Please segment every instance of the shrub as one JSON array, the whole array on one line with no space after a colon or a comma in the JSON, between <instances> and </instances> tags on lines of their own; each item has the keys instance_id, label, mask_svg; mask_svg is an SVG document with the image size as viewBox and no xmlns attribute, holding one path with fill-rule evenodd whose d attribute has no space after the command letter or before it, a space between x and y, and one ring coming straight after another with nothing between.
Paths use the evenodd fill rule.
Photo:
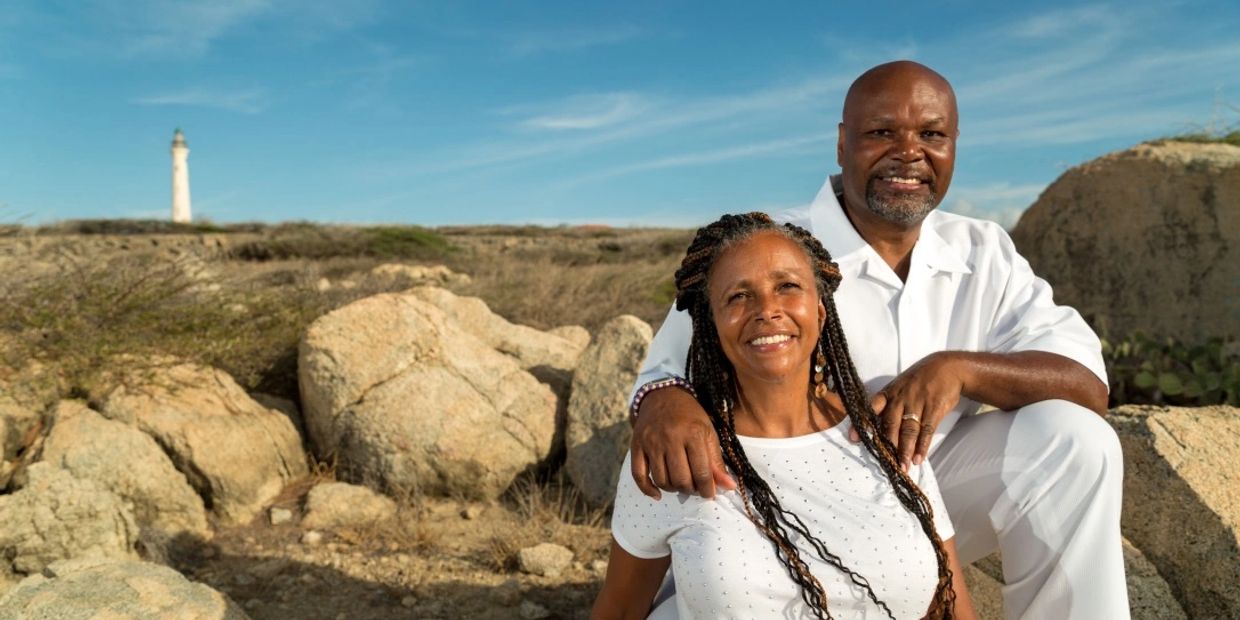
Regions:
<instances>
[{"instance_id":1,"label":"shrub","mask_svg":"<svg viewBox=\"0 0 1240 620\"><path fill-rule=\"evenodd\" d=\"M1111 385L1110 404L1156 404L1194 406L1221 404L1240 406L1240 350L1234 344L1215 338L1194 346L1181 343L1172 338L1158 339L1138 333L1116 343L1103 339L1103 352Z\"/></svg>"},{"instance_id":2,"label":"shrub","mask_svg":"<svg viewBox=\"0 0 1240 620\"><path fill-rule=\"evenodd\" d=\"M256 261L299 259L321 260L338 257L367 257L387 259L439 260L456 249L442 236L431 230L415 226L348 227L318 225L305 222L279 225L269 230L263 239L241 244L231 252L232 257L243 260Z\"/></svg>"}]
</instances>

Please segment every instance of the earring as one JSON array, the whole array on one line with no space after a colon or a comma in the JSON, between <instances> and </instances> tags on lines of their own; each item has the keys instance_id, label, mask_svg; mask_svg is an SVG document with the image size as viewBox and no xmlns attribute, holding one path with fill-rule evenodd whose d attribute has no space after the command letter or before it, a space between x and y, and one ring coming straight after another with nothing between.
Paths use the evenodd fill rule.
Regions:
<instances>
[{"instance_id":1,"label":"earring","mask_svg":"<svg viewBox=\"0 0 1240 620\"><path fill-rule=\"evenodd\" d=\"M825 399L826 392L833 392L835 388L833 376L825 375L827 362L820 343L818 348L814 373L815 395L819 398Z\"/></svg>"},{"instance_id":2,"label":"earring","mask_svg":"<svg viewBox=\"0 0 1240 620\"><path fill-rule=\"evenodd\" d=\"M820 343L817 350L815 363L813 380L815 384L821 384L824 379L824 372L826 365L826 359L821 347Z\"/></svg>"}]
</instances>

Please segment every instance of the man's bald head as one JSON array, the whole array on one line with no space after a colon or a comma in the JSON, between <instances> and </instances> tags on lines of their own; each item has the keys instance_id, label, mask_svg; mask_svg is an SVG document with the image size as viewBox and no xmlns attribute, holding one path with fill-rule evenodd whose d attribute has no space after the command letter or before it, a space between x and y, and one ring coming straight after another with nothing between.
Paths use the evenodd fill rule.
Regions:
<instances>
[{"instance_id":1,"label":"man's bald head","mask_svg":"<svg viewBox=\"0 0 1240 620\"><path fill-rule=\"evenodd\" d=\"M926 66L910 60L899 60L878 65L866 71L853 81L847 92L843 109L843 117L848 120L850 111L855 111L861 101L872 98L876 92L880 92L897 84L904 84L914 80L938 86L950 97L954 113L955 109L955 94L949 82L940 74Z\"/></svg>"}]
</instances>

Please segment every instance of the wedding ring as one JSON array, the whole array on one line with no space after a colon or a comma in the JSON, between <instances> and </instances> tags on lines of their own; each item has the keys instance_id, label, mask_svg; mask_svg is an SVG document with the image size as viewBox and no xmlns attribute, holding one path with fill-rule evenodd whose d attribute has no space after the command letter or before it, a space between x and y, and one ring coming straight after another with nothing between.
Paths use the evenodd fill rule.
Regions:
<instances>
[{"instance_id":1,"label":"wedding ring","mask_svg":"<svg viewBox=\"0 0 1240 620\"><path fill-rule=\"evenodd\" d=\"M906 414L902 416L902 420L906 421L910 420L915 421L919 423L920 421L920 416L916 414Z\"/></svg>"}]
</instances>

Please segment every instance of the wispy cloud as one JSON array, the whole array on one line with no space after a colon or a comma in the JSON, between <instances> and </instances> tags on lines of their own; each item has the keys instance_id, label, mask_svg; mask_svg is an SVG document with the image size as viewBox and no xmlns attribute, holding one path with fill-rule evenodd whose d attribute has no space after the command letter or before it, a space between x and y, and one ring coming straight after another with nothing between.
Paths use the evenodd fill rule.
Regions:
<instances>
[{"instance_id":1,"label":"wispy cloud","mask_svg":"<svg viewBox=\"0 0 1240 620\"><path fill-rule=\"evenodd\" d=\"M215 41L245 23L272 10L276 3L272 0L216 0L211 2L142 0L121 5L113 5L105 10L112 15L113 24L124 33L124 54L135 56L156 55L168 57L195 57L203 55Z\"/></svg>"},{"instance_id":2,"label":"wispy cloud","mask_svg":"<svg viewBox=\"0 0 1240 620\"><path fill-rule=\"evenodd\" d=\"M182 106L211 108L246 114L258 114L268 107L267 95L260 89L254 89L235 91L214 90L198 88L162 94L139 97L132 100L134 104L152 106Z\"/></svg>"},{"instance_id":3,"label":"wispy cloud","mask_svg":"<svg viewBox=\"0 0 1240 620\"><path fill-rule=\"evenodd\" d=\"M592 95L575 96L557 106L558 109L527 118L519 123L520 127L529 129L568 130L598 129L615 125L632 119L651 108L653 104L648 98L636 93L623 92Z\"/></svg>"},{"instance_id":4,"label":"wispy cloud","mask_svg":"<svg viewBox=\"0 0 1240 620\"><path fill-rule=\"evenodd\" d=\"M1122 17L1120 13L1104 5L1089 5L1035 15L1014 21L1004 30L1012 37L1031 39L1051 37L1061 37L1068 33L1084 29L1091 29L1097 26L1115 22Z\"/></svg>"},{"instance_id":5,"label":"wispy cloud","mask_svg":"<svg viewBox=\"0 0 1240 620\"><path fill-rule=\"evenodd\" d=\"M976 186L952 186L942 208L949 212L994 221L1010 230L1016 223L1021 215L1037 198L1047 185L1039 183L1013 185L1007 181Z\"/></svg>"},{"instance_id":6,"label":"wispy cloud","mask_svg":"<svg viewBox=\"0 0 1240 620\"><path fill-rule=\"evenodd\" d=\"M550 31L529 31L509 36L508 48L517 55L532 55L542 53L572 51L595 47L619 44L643 36L646 32L632 24L618 24L605 27Z\"/></svg>"}]
</instances>

